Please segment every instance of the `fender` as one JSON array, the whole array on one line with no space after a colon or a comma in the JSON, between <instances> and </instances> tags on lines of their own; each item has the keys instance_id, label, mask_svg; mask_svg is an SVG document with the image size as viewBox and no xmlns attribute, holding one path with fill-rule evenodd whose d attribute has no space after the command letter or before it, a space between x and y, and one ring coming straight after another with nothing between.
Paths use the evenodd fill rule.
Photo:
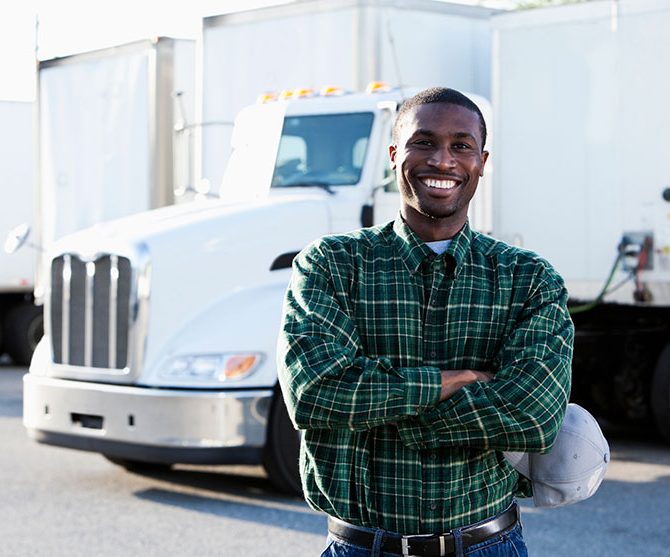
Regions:
<instances>
[{"instance_id":1,"label":"fender","mask_svg":"<svg viewBox=\"0 0 670 557\"><path fill-rule=\"evenodd\" d=\"M290 269L273 272L273 281L251 287L235 290L214 301L201 312L185 323L160 347L159 352L163 355L151 368L146 370L144 385L156 387L221 388L272 388L276 383L277 375L275 361L276 343L281 320L283 301L290 275ZM261 355L260 364L250 376L239 381L231 380L222 382L216 381L208 382L172 377L166 374L175 358L194 355L209 355L223 353L252 353Z\"/></svg>"}]
</instances>

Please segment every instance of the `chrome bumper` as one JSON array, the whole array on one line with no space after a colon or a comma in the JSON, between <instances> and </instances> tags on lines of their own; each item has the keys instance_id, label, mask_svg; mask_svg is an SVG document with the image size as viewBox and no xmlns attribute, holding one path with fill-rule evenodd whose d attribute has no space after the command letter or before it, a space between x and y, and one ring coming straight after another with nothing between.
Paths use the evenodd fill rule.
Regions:
<instances>
[{"instance_id":1,"label":"chrome bumper","mask_svg":"<svg viewBox=\"0 0 670 557\"><path fill-rule=\"evenodd\" d=\"M24 375L24 398L23 422L31 437L44 443L100 452L113 456L160 462L174 462L221 463L254 461L265 443L267 419L273 394L272 390L236 391L208 391L157 389L57 379L29 374Z\"/></svg>"}]
</instances>

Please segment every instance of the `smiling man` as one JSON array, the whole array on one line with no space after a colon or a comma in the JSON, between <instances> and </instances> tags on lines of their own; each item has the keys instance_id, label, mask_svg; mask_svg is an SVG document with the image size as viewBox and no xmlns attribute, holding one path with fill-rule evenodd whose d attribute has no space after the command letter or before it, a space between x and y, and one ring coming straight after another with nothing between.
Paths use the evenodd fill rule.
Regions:
<instances>
[{"instance_id":1,"label":"smiling man","mask_svg":"<svg viewBox=\"0 0 670 557\"><path fill-rule=\"evenodd\" d=\"M403 104L397 117L390 154L402 199L399 217L386 225L321 239L304 250L295 260L278 347L279 378L289 413L296 426L304 431L300 462L304 493L311 506L329 515L329 543L323 555L372 556L400 555L517 556L526 554L515 497L530 495L529 485L504 459L502 451L545 452L552 446L564 415L569 393L573 327L566 307L567 295L562 280L548 263L533 253L510 246L469 229L467 211L487 161L485 121L475 103L454 89L433 88L420 93Z\"/></svg>"}]
</instances>

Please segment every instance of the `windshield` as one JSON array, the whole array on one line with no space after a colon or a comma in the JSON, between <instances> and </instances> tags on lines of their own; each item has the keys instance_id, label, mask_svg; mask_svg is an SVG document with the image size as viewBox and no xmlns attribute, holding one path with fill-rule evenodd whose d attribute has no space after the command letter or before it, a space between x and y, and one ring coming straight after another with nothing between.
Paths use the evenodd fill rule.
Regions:
<instances>
[{"instance_id":1,"label":"windshield","mask_svg":"<svg viewBox=\"0 0 670 557\"><path fill-rule=\"evenodd\" d=\"M288 117L285 118L271 187L293 187L353 185L359 182L367 150L373 119L373 113L359 113Z\"/></svg>"}]
</instances>

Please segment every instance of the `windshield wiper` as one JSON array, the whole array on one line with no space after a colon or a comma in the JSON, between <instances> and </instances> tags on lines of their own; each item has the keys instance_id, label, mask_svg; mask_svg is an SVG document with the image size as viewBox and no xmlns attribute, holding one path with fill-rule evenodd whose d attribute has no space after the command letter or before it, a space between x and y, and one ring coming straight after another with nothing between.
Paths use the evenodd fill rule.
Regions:
<instances>
[{"instance_id":1,"label":"windshield wiper","mask_svg":"<svg viewBox=\"0 0 670 557\"><path fill-rule=\"evenodd\" d=\"M335 193L331 186L328 182L310 181L300 182L277 185L271 186L278 188L293 188L291 187L303 188L314 187L322 189L333 196Z\"/></svg>"}]
</instances>

